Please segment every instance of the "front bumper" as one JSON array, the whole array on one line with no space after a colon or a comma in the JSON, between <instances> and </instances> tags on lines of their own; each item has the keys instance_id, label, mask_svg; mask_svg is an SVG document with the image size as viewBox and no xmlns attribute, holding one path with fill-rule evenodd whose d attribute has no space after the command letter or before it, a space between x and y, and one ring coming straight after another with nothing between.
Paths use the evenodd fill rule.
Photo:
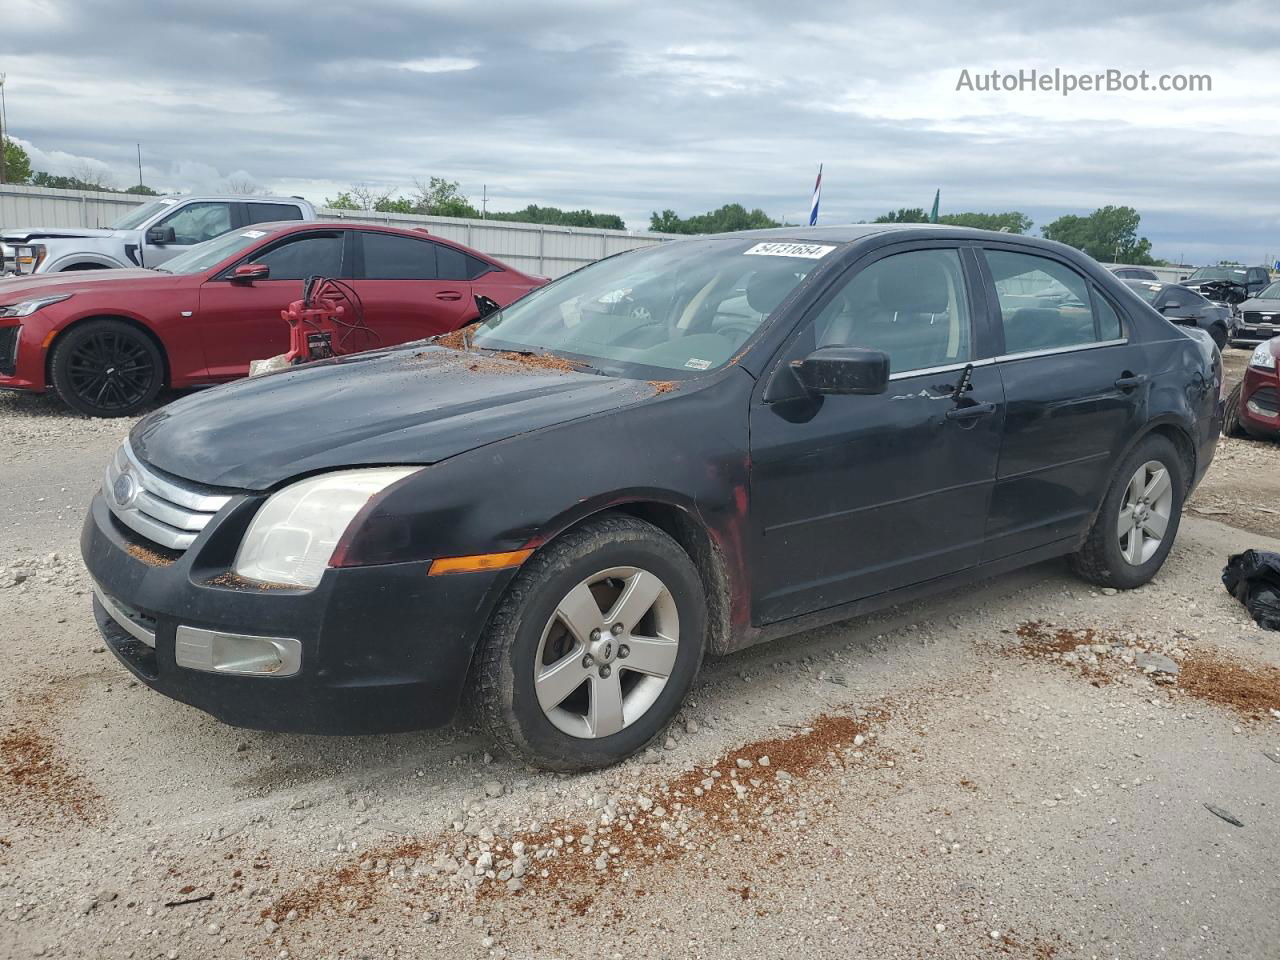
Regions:
<instances>
[{"instance_id":1,"label":"front bumper","mask_svg":"<svg viewBox=\"0 0 1280 960\"><path fill-rule=\"evenodd\" d=\"M1251 324L1241 323L1231 335L1230 342L1234 344L1247 345L1255 345L1272 339L1280 333L1280 322L1273 324Z\"/></svg>"},{"instance_id":2,"label":"front bumper","mask_svg":"<svg viewBox=\"0 0 1280 960\"><path fill-rule=\"evenodd\" d=\"M80 537L84 560L104 599L94 596L94 615L110 649L139 680L165 695L202 710L229 724L263 730L329 734L397 732L444 725L456 714L474 650L490 610L514 571L427 577L428 561L329 570L314 591L258 589L245 581L228 580L224 575L239 539L262 498L238 497L229 504L186 552L166 564L154 552L148 562L133 533L117 523L99 493L94 497ZM298 640L301 661L293 675L236 676L181 666L174 651L179 627Z\"/></svg>"},{"instance_id":3,"label":"front bumper","mask_svg":"<svg viewBox=\"0 0 1280 960\"><path fill-rule=\"evenodd\" d=\"M1251 366L1247 369L1242 382L1238 416L1241 427L1253 437L1270 438L1280 435L1280 377L1274 371L1261 371Z\"/></svg>"}]
</instances>

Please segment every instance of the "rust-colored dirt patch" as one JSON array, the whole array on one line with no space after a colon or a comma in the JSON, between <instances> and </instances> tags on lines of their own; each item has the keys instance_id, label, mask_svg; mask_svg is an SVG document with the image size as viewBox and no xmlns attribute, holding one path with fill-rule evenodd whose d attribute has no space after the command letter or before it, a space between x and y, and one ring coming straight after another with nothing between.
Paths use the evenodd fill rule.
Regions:
<instances>
[{"instance_id":1,"label":"rust-colored dirt patch","mask_svg":"<svg viewBox=\"0 0 1280 960\"><path fill-rule=\"evenodd\" d=\"M661 395L674 391L677 384L673 381L654 381L648 381L649 385L654 389L655 395Z\"/></svg>"},{"instance_id":2,"label":"rust-colored dirt patch","mask_svg":"<svg viewBox=\"0 0 1280 960\"><path fill-rule=\"evenodd\" d=\"M227 571L205 580L207 585L216 586L237 590L256 590L260 591L283 590L295 590L300 589L295 585L253 580L241 576L231 571Z\"/></svg>"},{"instance_id":3,"label":"rust-colored dirt patch","mask_svg":"<svg viewBox=\"0 0 1280 960\"><path fill-rule=\"evenodd\" d=\"M6 815L27 825L46 825L52 814L88 823L101 813L101 798L88 780L70 768L59 755L56 744L51 738L29 726L17 726L0 735L0 791L9 796Z\"/></svg>"},{"instance_id":4,"label":"rust-colored dirt patch","mask_svg":"<svg viewBox=\"0 0 1280 960\"><path fill-rule=\"evenodd\" d=\"M465 350L469 348L473 331L471 327L468 326L434 338L434 343L456 350Z\"/></svg>"},{"instance_id":5,"label":"rust-colored dirt patch","mask_svg":"<svg viewBox=\"0 0 1280 960\"><path fill-rule=\"evenodd\" d=\"M1267 665L1253 665L1219 654L1195 653L1183 661L1177 681L1178 688L1195 697L1230 709L1248 718L1261 719L1269 717L1271 710L1280 710L1280 668Z\"/></svg>"},{"instance_id":6,"label":"rust-colored dirt patch","mask_svg":"<svg viewBox=\"0 0 1280 960\"><path fill-rule=\"evenodd\" d=\"M179 555L175 552L155 549L139 544L129 544L126 549L128 554L147 565L159 567L167 566L175 562Z\"/></svg>"},{"instance_id":7,"label":"rust-colored dirt patch","mask_svg":"<svg viewBox=\"0 0 1280 960\"><path fill-rule=\"evenodd\" d=\"M359 860L287 892L261 915L279 922L294 910L299 918L316 915L347 916L372 907L387 888L389 870L444 857L459 868L419 878L403 874L397 884L400 895L427 892L432 886L466 884L480 898L518 896L527 888L544 910L548 894L572 915L589 911L597 890L617 881L623 873L647 865L678 860L690 851L711 849L728 834L764 829L760 822L780 812L797 780L860 762L875 740L870 727L889 718L886 710L880 710L860 718L824 714L795 734L768 738L728 752L711 765L694 768L650 788L589 822L567 818L543 825L536 833L528 831L487 841L450 835L418 839L361 853ZM508 880L520 880L512 890Z\"/></svg>"}]
</instances>

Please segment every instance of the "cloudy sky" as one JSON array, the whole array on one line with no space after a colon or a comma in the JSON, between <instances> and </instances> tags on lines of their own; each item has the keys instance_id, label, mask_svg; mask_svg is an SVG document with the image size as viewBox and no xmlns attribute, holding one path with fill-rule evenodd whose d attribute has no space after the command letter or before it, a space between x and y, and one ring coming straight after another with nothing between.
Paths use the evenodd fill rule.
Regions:
<instances>
[{"instance_id":1,"label":"cloudy sky","mask_svg":"<svg viewBox=\"0 0 1280 960\"><path fill-rule=\"evenodd\" d=\"M736 200L792 222L804 222L816 166L825 163L822 223L855 222L899 206L928 206L941 187L943 212L1023 210L1040 226L1063 213L1084 213L1108 203L1136 206L1158 257L1196 261L1280 259L1280 11L1270 2L1211 4L1173 0L1152 4L1029 2L782 3L744 0L488 2L481 0L118 2L111 0L2 0L0 55L12 135L29 147L36 168L68 173L80 164L104 165L121 187L137 180L134 142L142 142L145 180L160 189L210 190L237 179L319 201L354 182L395 189L432 174L458 180L475 201L486 184L492 209L516 209L531 202L620 213L634 229L647 226L649 212L669 207L688 215ZM957 92L961 72L1054 70L1076 73L1209 74L1210 92Z\"/></svg>"}]
</instances>

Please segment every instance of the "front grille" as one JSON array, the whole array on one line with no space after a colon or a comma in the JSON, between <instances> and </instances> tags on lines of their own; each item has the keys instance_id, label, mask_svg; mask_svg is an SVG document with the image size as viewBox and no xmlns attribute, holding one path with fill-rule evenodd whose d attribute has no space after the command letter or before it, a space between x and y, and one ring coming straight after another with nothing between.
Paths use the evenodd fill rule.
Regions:
<instances>
[{"instance_id":1,"label":"front grille","mask_svg":"<svg viewBox=\"0 0 1280 960\"><path fill-rule=\"evenodd\" d=\"M1274 387L1265 386L1258 389L1248 397L1248 404L1269 416L1275 416L1280 415L1280 395Z\"/></svg>"},{"instance_id":2,"label":"front grille","mask_svg":"<svg viewBox=\"0 0 1280 960\"><path fill-rule=\"evenodd\" d=\"M1265 313L1258 311L1244 311L1242 314L1242 322L1249 325L1266 324L1271 324L1279 322L1275 313Z\"/></svg>"},{"instance_id":3,"label":"front grille","mask_svg":"<svg viewBox=\"0 0 1280 960\"><path fill-rule=\"evenodd\" d=\"M232 499L228 494L159 473L140 462L126 439L117 451L106 471L103 495L114 516L123 524L150 541L174 550L184 550L190 546L216 513Z\"/></svg>"},{"instance_id":4,"label":"front grille","mask_svg":"<svg viewBox=\"0 0 1280 960\"><path fill-rule=\"evenodd\" d=\"M16 360L21 324L0 328L0 375L12 376L16 371Z\"/></svg>"}]
</instances>

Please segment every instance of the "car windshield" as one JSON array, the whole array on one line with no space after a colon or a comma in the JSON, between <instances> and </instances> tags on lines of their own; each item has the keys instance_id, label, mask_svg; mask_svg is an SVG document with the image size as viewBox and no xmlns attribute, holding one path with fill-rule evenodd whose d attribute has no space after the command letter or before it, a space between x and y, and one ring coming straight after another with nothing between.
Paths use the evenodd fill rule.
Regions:
<instances>
[{"instance_id":1,"label":"car windshield","mask_svg":"<svg viewBox=\"0 0 1280 960\"><path fill-rule=\"evenodd\" d=\"M482 349L557 352L580 358L598 371L630 377L646 366L693 376L725 365L760 328L766 318L837 246L823 243L712 238L660 244L594 263L533 292L476 327L471 345Z\"/></svg>"},{"instance_id":2,"label":"car windshield","mask_svg":"<svg viewBox=\"0 0 1280 960\"><path fill-rule=\"evenodd\" d=\"M1267 299L1280 300L1280 282L1274 282L1256 295L1256 299Z\"/></svg>"},{"instance_id":3,"label":"car windshield","mask_svg":"<svg viewBox=\"0 0 1280 960\"><path fill-rule=\"evenodd\" d=\"M249 229L225 234L193 246L185 252L166 262L159 270L170 273L187 275L202 272L215 266L224 260L254 245L267 235L267 230Z\"/></svg>"},{"instance_id":4,"label":"car windshield","mask_svg":"<svg viewBox=\"0 0 1280 960\"><path fill-rule=\"evenodd\" d=\"M150 201L132 210L111 225L111 229L124 230L135 229L154 215L177 202L171 199Z\"/></svg>"},{"instance_id":5,"label":"car windshield","mask_svg":"<svg viewBox=\"0 0 1280 960\"><path fill-rule=\"evenodd\" d=\"M1198 268L1188 279L1193 280L1228 280L1239 283L1243 283L1246 276L1246 268L1212 267Z\"/></svg>"}]
</instances>

